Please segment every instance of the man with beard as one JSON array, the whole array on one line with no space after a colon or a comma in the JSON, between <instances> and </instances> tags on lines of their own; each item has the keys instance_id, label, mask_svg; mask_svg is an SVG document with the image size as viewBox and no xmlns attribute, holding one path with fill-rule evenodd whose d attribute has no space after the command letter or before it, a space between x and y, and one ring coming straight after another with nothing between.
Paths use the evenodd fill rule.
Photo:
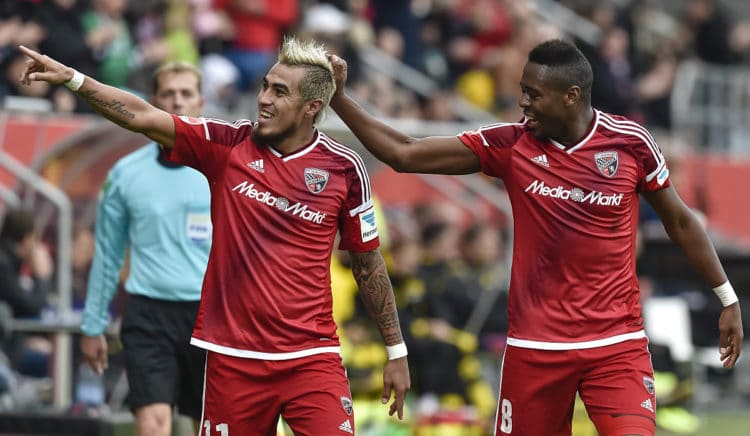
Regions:
<instances>
[{"instance_id":1,"label":"man with beard","mask_svg":"<svg viewBox=\"0 0 750 436\"><path fill-rule=\"evenodd\" d=\"M105 85L32 50L20 47L31 59L21 82L43 81L67 85L106 118L130 130L143 133L162 146L168 159L196 168L206 176L210 185L213 232L212 248L202 290L201 303L191 343L207 350L204 408L200 434L273 435L280 415L296 434L354 434L351 395L343 366L331 308L330 261L336 231L341 232L340 248L350 252L353 272L365 305L386 343L389 359L383 371L383 404L396 394L388 412L402 417L404 396L410 385L406 354L391 286L381 254L367 172L359 156L315 128L335 90L333 69L322 45L285 40L276 63L267 73L258 94L258 121L226 121L173 115L158 109L130 93Z\"/></svg>"}]
</instances>

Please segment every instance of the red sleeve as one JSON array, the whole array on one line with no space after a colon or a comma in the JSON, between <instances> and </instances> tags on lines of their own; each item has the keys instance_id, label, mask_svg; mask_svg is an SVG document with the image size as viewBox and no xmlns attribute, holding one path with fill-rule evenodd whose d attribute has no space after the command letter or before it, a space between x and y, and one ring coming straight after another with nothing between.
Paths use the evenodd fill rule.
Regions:
<instances>
[{"instance_id":1,"label":"red sleeve","mask_svg":"<svg viewBox=\"0 0 750 436\"><path fill-rule=\"evenodd\" d=\"M166 158L171 161L192 167L204 174L209 180L213 180L223 167L232 148L249 136L252 128L252 123L247 120L239 120L233 123L204 117L197 118L185 116L172 115L175 125L175 140L173 148L165 152Z\"/></svg>"},{"instance_id":2,"label":"red sleeve","mask_svg":"<svg viewBox=\"0 0 750 436\"><path fill-rule=\"evenodd\" d=\"M648 130L637 123L629 120L625 117L613 115L608 115L624 125L623 129L627 131L632 152L635 158L639 173L638 188L638 192L648 192L666 188L671 184L669 177L669 170L665 159L659 147L653 137Z\"/></svg>"},{"instance_id":3,"label":"red sleeve","mask_svg":"<svg viewBox=\"0 0 750 436\"><path fill-rule=\"evenodd\" d=\"M636 157L639 173L638 192L648 192L660 190L670 186L669 171L666 161L658 147L649 134L646 141L640 141L636 143L633 149Z\"/></svg>"},{"instance_id":4,"label":"red sleeve","mask_svg":"<svg viewBox=\"0 0 750 436\"><path fill-rule=\"evenodd\" d=\"M481 166L482 172L488 175L501 178L505 177L509 171L512 153L512 147L525 131L525 123L500 123L482 127L476 130L461 133L458 138L479 157Z\"/></svg>"},{"instance_id":5,"label":"red sleeve","mask_svg":"<svg viewBox=\"0 0 750 436\"><path fill-rule=\"evenodd\" d=\"M370 181L365 166L360 157L352 152L355 159L347 167L346 174L347 192L345 201L339 216L340 250L363 252L374 250L380 246L375 211L370 192Z\"/></svg>"}]
</instances>

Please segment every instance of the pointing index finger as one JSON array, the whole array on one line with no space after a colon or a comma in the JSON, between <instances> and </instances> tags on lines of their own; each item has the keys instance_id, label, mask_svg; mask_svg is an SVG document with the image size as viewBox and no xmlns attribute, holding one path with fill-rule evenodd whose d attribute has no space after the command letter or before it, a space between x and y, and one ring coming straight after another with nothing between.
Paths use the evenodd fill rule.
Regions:
<instances>
[{"instance_id":1,"label":"pointing index finger","mask_svg":"<svg viewBox=\"0 0 750 436\"><path fill-rule=\"evenodd\" d=\"M19 45L18 49L31 58L36 61L41 62L42 58L42 55L37 52L22 45Z\"/></svg>"}]
</instances>

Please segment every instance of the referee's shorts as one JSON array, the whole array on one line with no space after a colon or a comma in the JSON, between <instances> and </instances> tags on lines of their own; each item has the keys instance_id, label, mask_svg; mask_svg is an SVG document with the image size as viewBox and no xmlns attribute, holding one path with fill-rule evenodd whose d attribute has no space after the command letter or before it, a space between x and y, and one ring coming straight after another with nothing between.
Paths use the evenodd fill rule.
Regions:
<instances>
[{"instance_id":1,"label":"referee's shorts","mask_svg":"<svg viewBox=\"0 0 750 436\"><path fill-rule=\"evenodd\" d=\"M180 302L161 300L131 294L126 305L122 323L120 336L124 347L125 364L129 387L128 405L132 411L154 403L167 403L176 407L179 413L197 420L201 419L203 382L205 363L205 351L189 344L200 301Z\"/></svg>"}]
</instances>

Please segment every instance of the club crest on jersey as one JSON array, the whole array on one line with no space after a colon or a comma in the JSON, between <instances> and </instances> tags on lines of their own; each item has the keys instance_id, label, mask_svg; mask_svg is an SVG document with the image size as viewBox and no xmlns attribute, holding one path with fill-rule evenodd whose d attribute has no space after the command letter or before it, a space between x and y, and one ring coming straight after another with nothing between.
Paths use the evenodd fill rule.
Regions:
<instances>
[{"instance_id":1,"label":"club crest on jersey","mask_svg":"<svg viewBox=\"0 0 750 436\"><path fill-rule=\"evenodd\" d=\"M352 415L353 411L353 403L351 399L347 397L344 396L340 397L340 398L342 406L347 415Z\"/></svg>"},{"instance_id":2,"label":"club crest on jersey","mask_svg":"<svg viewBox=\"0 0 750 436\"><path fill-rule=\"evenodd\" d=\"M325 187L329 178L329 173L323 170L315 168L306 168L304 171L305 183L310 192L316 194L321 192Z\"/></svg>"},{"instance_id":3,"label":"club crest on jersey","mask_svg":"<svg viewBox=\"0 0 750 436\"><path fill-rule=\"evenodd\" d=\"M608 177L613 177L617 171L618 167L618 153L615 151L605 151L594 154L594 159L598 169L604 175Z\"/></svg>"},{"instance_id":4,"label":"club crest on jersey","mask_svg":"<svg viewBox=\"0 0 750 436\"><path fill-rule=\"evenodd\" d=\"M644 386L649 394L653 395L655 391L655 382L653 378L648 377L644 376L643 378L643 382Z\"/></svg>"}]
</instances>

